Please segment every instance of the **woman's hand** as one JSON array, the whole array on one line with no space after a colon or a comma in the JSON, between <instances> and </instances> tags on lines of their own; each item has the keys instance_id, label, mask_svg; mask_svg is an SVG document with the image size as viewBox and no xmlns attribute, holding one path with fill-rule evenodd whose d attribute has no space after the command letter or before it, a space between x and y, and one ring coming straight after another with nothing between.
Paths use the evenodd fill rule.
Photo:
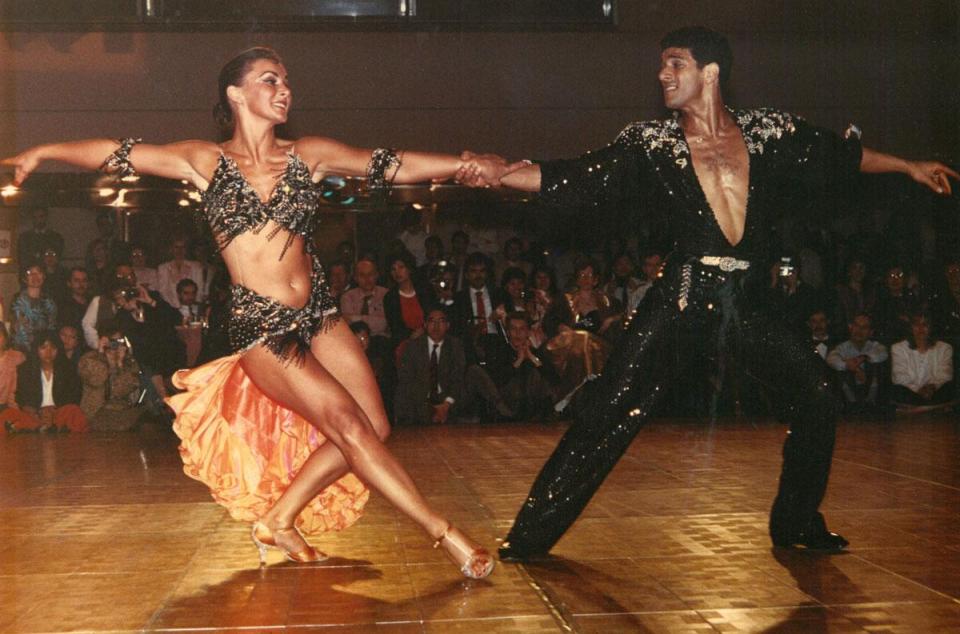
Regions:
<instances>
[{"instance_id":1,"label":"woman's hand","mask_svg":"<svg viewBox=\"0 0 960 634\"><path fill-rule=\"evenodd\" d=\"M42 152L42 146L36 146L26 150L15 156L3 159L0 163L5 166L10 166L14 168L14 184L18 186L22 184L44 159Z\"/></svg>"},{"instance_id":2,"label":"woman's hand","mask_svg":"<svg viewBox=\"0 0 960 634\"><path fill-rule=\"evenodd\" d=\"M912 179L939 194L948 195L952 193L950 178L960 180L960 174L942 163L935 161L907 161L907 173Z\"/></svg>"}]
</instances>

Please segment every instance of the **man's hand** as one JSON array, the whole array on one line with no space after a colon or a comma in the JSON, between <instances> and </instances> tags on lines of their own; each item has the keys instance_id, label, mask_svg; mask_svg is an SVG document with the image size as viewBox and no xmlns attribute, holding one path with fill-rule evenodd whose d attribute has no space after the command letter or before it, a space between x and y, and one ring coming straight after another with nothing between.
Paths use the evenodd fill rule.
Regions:
<instances>
[{"instance_id":1,"label":"man's hand","mask_svg":"<svg viewBox=\"0 0 960 634\"><path fill-rule=\"evenodd\" d=\"M921 387L918 393L925 400L930 400L933 396L936 391L936 387L932 384L928 384Z\"/></svg>"},{"instance_id":2,"label":"man's hand","mask_svg":"<svg viewBox=\"0 0 960 634\"><path fill-rule=\"evenodd\" d=\"M465 163L456 173L454 177L458 183L471 187L501 187L501 178L530 164L526 161L517 161L509 164L504 158L494 154L476 154L470 151L464 151L459 158Z\"/></svg>"},{"instance_id":3,"label":"man's hand","mask_svg":"<svg viewBox=\"0 0 960 634\"><path fill-rule=\"evenodd\" d=\"M907 173L912 179L939 194L948 195L952 193L950 178L960 180L960 173L937 161L907 161Z\"/></svg>"},{"instance_id":4,"label":"man's hand","mask_svg":"<svg viewBox=\"0 0 960 634\"><path fill-rule=\"evenodd\" d=\"M845 360L846 369L850 372L854 372L858 371L866 358L862 356L855 356L857 357L852 357Z\"/></svg>"}]
</instances>

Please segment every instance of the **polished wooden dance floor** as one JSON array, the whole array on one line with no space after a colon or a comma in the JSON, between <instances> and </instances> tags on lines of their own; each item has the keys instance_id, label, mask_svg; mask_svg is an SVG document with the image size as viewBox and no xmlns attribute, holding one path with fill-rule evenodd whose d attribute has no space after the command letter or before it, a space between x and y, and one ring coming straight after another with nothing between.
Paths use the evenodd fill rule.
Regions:
<instances>
[{"instance_id":1,"label":"polished wooden dance floor","mask_svg":"<svg viewBox=\"0 0 960 634\"><path fill-rule=\"evenodd\" d=\"M466 582L415 527L375 496L363 521L346 532L313 540L334 557L323 566L282 564L277 554L260 570L245 527L231 520L209 497L204 488L181 473L174 437L159 426L116 435L17 435L0 439L0 632L384 632L605 632L960 632L960 426L954 417L841 423L830 492L823 506L833 527L852 541L850 553L838 556L772 551L765 532L766 512L777 482L783 427L774 423L656 421L643 431L587 511L548 560L524 565L501 564L488 581ZM490 546L505 532L533 476L563 430L562 423L398 429L390 441L429 497L459 524Z\"/></svg>"}]
</instances>

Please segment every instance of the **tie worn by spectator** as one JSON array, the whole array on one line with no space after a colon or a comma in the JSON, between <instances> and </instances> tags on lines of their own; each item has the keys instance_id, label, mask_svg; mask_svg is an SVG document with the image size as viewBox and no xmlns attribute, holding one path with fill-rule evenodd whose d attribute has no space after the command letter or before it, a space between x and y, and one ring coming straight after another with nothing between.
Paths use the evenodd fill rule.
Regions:
<instances>
[{"instance_id":1,"label":"tie worn by spectator","mask_svg":"<svg viewBox=\"0 0 960 634\"><path fill-rule=\"evenodd\" d=\"M466 287L455 295L453 311L455 319L451 325L453 334L462 339L464 346L468 365L482 365L486 363L487 350L503 341L506 337L495 313L495 308L506 302L499 291L492 291L488 285L489 266L487 257L478 251L469 255L465 263L466 270L465 275Z\"/></svg>"},{"instance_id":2,"label":"tie worn by spectator","mask_svg":"<svg viewBox=\"0 0 960 634\"><path fill-rule=\"evenodd\" d=\"M447 423L457 412L463 399L465 368L464 350L458 338L449 335L450 325L446 314L442 308L434 307L428 311L426 323L426 336L413 339L404 349L399 361L397 389L394 404L397 422L406 424Z\"/></svg>"},{"instance_id":3,"label":"tie worn by spectator","mask_svg":"<svg viewBox=\"0 0 960 634\"><path fill-rule=\"evenodd\" d=\"M872 335L872 325L870 317L864 313L856 316L849 325L850 338L831 350L826 359L828 364L839 373L847 412L853 414L875 412L879 406L878 398L881 380L885 376L884 365L888 358L887 348L878 342L870 339Z\"/></svg>"},{"instance_id":4,"label":"tie worn by spectator","mask_svg":"<svg viewBox=\"0 0 960 634\"><path fill-rule=\"evenodd\" d=\"M363 257L357 263L355 269L355 279L358 287L346 291L341 297L341 311L343 315L349 322L362 321L366 322L370 328L372 337L389 337L389 331L383 303L387 289L377 284L378 272L377 265L371 258Z\"/></svg>"},{"instance_id":5,"label":"tie worn by spectator","mask_svg":"<svg viewBox=\"0 0 960 634\"><path fill-rule=\"evenodd\" d=\"M85 432L88 428L88 421L79 406L81 391L79 379L73 366L63 357L60 339L55 331L44 331L37 334L26 362L18 367L16 400L20 407L15 416L4 421L8 432L26 431L73 432Z\"/></svg>"},{"instance_id":6,"label":"tie worn by spectator","mask_svg":"<svg viewBox=\"0 0 960 634\"><path fill-rule=\"evenodd\" d=\"M98 349L86 352L80 360L78 371L82 386L81 408L91 423L92 429L98 431L123 431L133 428L143 410L138 406L141 393L140 369L132 354L117 321L103 323Z\"/></svg>"}]
</instances>

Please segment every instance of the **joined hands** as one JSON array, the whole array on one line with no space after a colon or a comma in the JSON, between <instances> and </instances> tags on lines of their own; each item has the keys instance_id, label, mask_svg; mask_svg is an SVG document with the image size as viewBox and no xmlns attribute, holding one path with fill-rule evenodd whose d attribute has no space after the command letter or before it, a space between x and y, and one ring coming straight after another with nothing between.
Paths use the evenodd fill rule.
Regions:
<instances>
[{"instance_id":1,"label":"joined hands","mask_svg":"<svg viewBox=\"0 0 960 634\"><path fill-rule=\"evenodd\" d=\"M506 176L531 164L525 160L508 163L506 159L496 154L479 154L469 151L464 151L460 156L463 165L459 168L454 177L457 182L468 187L491 187L496 188L502 186L501 179Z\"/></svg>"}]
</instances>

